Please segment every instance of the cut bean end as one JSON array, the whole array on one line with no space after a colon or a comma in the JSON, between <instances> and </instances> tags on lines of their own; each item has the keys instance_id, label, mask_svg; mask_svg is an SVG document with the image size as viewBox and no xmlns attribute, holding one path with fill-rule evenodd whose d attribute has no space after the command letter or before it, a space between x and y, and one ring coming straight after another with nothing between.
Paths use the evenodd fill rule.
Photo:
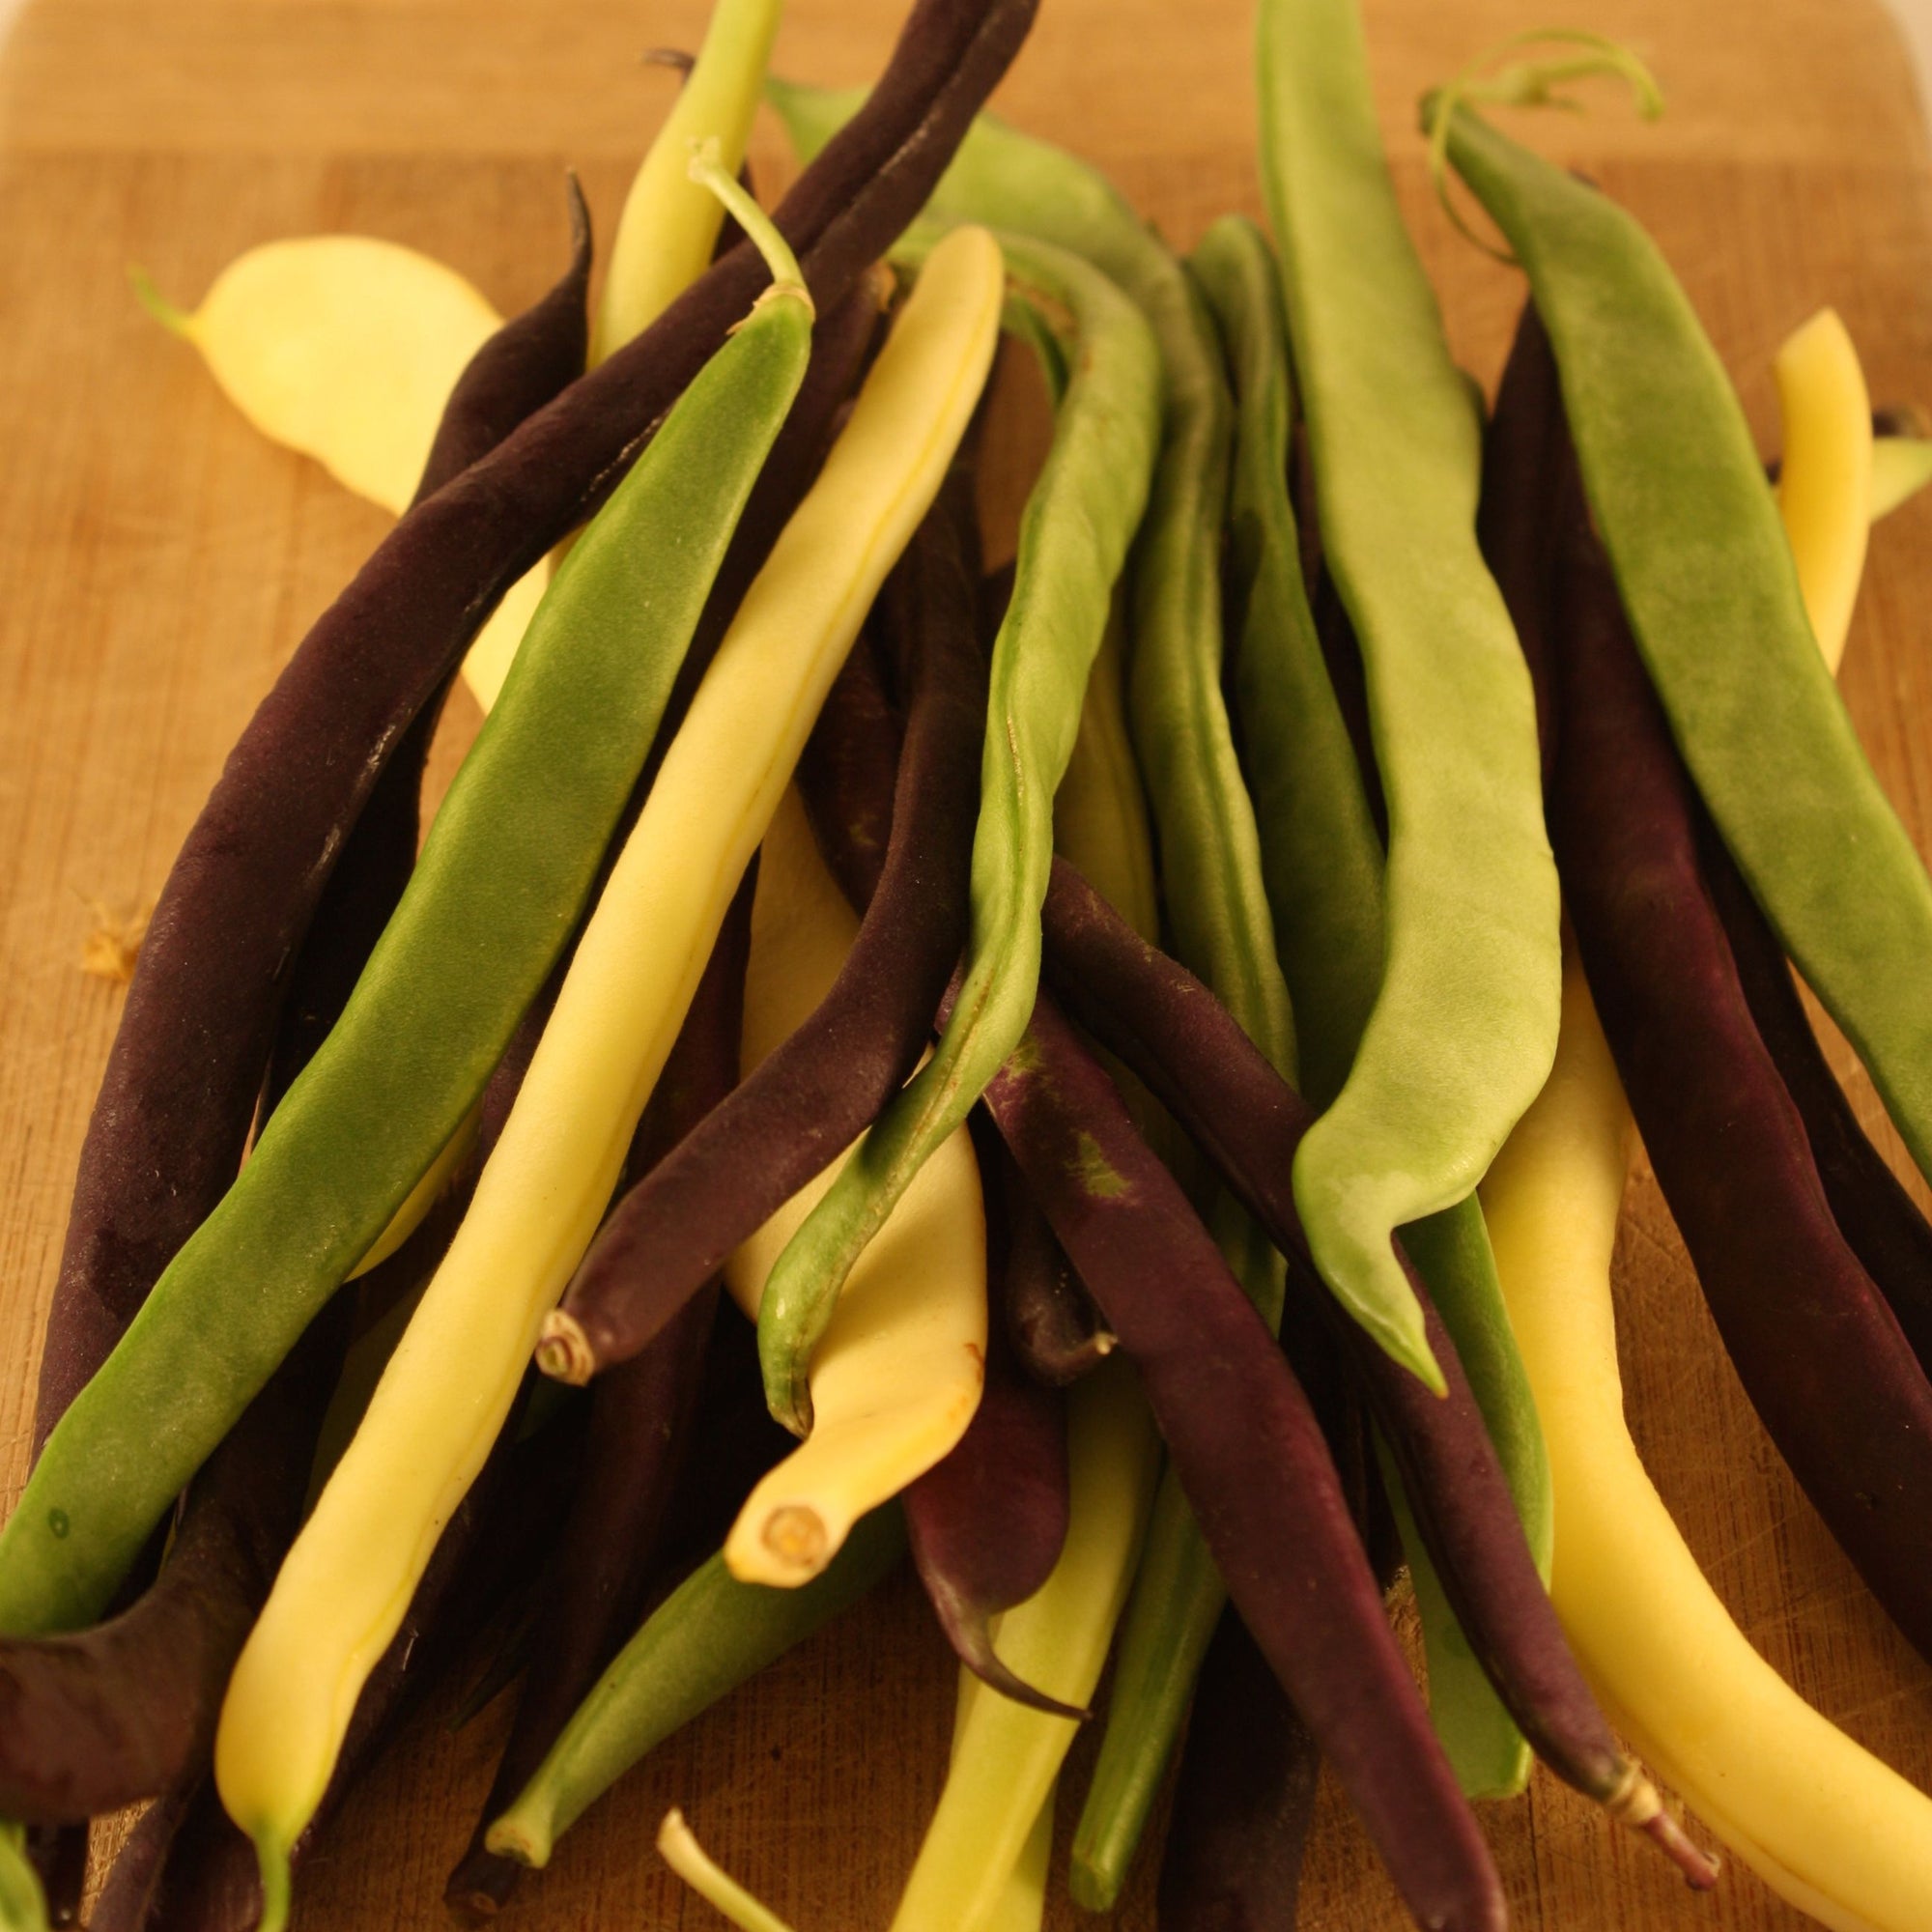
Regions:
<instances>
[{"instance_id":1,"label":"cut bean end","mask_svg":"<svg viewBox=\"0 0 1932 1932\"><path fill-rule=\"evenodd\" d=\"M776 1509L767 1519L758 1537L759 1544L800 1581L821 1573L830 1557L829 1539L823 1520L816 1512L805 1504L788 1504Z\"/></svg>"},{"instance_id":2,"label":"cut bean end","mask_svg":"<svg viewBox=\"0 0 1932 1932\"><path fill-rule=\"evenodd\" d=\"M535 1353L536 1366L545 1377L575 1387L587 1384L599 1366L596 1354L580 1321L559 1308L546 1318Z\"/></svg>"},{"instance_id":3,"label":"cut bean end","mask_svg":"<svg viewBox=\"0 0 1932 1932\"><path fill-rule=\"evenodd\" d=\"M534 1869L541 1869L548 1864L554 1846L554 1837L547 1821L540 1825L526 1816L526 1805L521 1803L490 1823L484 1838L484 1847L487 1852Z\"/></svg>"}]
</instances>

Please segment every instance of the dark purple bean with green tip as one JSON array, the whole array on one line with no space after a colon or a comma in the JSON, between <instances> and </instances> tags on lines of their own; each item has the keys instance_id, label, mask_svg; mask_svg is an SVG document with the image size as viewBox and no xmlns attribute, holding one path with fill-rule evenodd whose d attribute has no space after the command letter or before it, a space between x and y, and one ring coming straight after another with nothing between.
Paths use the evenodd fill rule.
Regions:
<instances>
[{"instance_id":1,"label":"dark purple bean with green tip","mask_svg":"<svg viewBox=\"0 0 1932 1932\"><path fill-rule=\"evenodd\" d=\"M150 924L84 1142L41 1365L35 1430L36 1453L80 1388L106 1358L160 1273L236 1177L273 1046L278 1094L333 1021L415 858L416 791L429 732L409 733L405 717L392 760L404 768L395 782L372 790L369 773L352 805L334 814L324 859L254 874L224 912L199 905L189 874L229 864L218 828L191 834ZM590 234L572 182L575 245L571 267L549 296L484 343L452 392L417 494L422 502L582 374ZM239 745L210 805L228 795L228 819L275 816L279 783L300 782L308 758L299 716L286 717L276 744ZM272 900L306 892L302 920L258 948L252 937L268 922L256 895L265 889ZM369 765L374 735L338 753L354 766ZM318 895L327 923L311 945L302 938ZM365 797L378 814L365 833L355 831ZM273 839L278 828L259 821L241 836ZM342 848L334 890L326 891L337 840ZM293 1004L273 1044L285 991ZM309 700L319 709L331 701L321 689Z\"/></svg>"},{"instance_id":2,"label":"dark purple bean with green tip","mask_svg":"<svg viewBox=\"0 0 1932 1932\"><path fill-rule=\"evenodd\" d=\"M1699 808L1625 621L1617 583L1574 496L1551 638L1560 751L1549 799L1549 823L1583 967L1644 1143L1735 1368L1774 1443L1873 1594L1921 1655L1932 1656L1932 1389L1893 1315L1835 1223L1800 1115L1760 1036L1698 857Z\"/></svg>"},{"instance_id":3,"label":"dark purple bean with green tip","mask_svg":"<svg viewBox=\"0 0 1932 1932\"><path fill-rule=\"evenodd\" d=\"M913 1560L943 1630L960 1662L990 1687L1016 1701L1055 1715L1083 1719L1088 1713L1048 1696L1020 1680L996 1655L989 1619L1026 1600L1044 1584L1060 1555L1067 1528L1069 1504L1065 1414L1059 1393L1022 1375L997 1321L989 1323L985 1381L979 1406L963 1437L947 1456L904 1491L901 1497Z\"/></svg>"},{"instance_id":4,"label":"dark purple bean with green tip","mask_svg":"<svg viewBox=\"0 0 1932 1932\"><path fill-rule=\"evenodd\" d=\"M1244 1622L1336 1770L1419 1925L1456 1932L1505 1925L1503 1895L1478 1828L1453 1778L1392 1634L1319 1424L1277 1344L1172 1176L1140 1140L1113 1085L1047 997L1038 999L1025 1042L986 1090L985 1101L1110 1325L1139 1368L1148 1398L1205 1537Z\"/></svg>"},{"instance_id":5,"label":"dark purple bean with green tip","mask_svg":"<svg viewBox=\"0 0 1932 1932\"><path fill-rule=\"evenodd\" d=\"M1225 1608L1197 1681L1160 1868L1156 1920L1160 1932L1293 1932L1303 1852L1319 1783L1320 1754L1313 1736L1290 1703L1233 1606Z\"/></svg>"},{"instance_id":6,"label":"dark purple bean with green tip","mask_svg":"<svg viewBox=\"0 0 1932 1932\"><path fill-rule=\"evenodd\" d=\"M56 1415L103 1357L167 1262L234 1178L269 1050L283 967L298 949L338 851L388 755L509 585L604 501L671 404L747 311L767 275L749 244L717 264L645 331L440 491L410 509L303 641L240 739L172 868L151 923L84 1151L66 1277L46 1360L46 1412ZM822 311L829 312L920 208L972 117L1031 25L1033 0L920 0L865 111L800 179L779 213ZM186 1159L182 1123L207 1112L225 1124Z\"/></svg>"},{"instance_id":7,"label":"dark purple bean with green tip","mask_svg":"<svg viewBox=\"0 0 1932 1932\"><path fill-rule=\"evenodd\" d=\"M815 1012L612 1211L568 1291L538 1357L547 1371L575 1380L636 1352L738 1244L861 1133L917 1063L966 934L968 874L986 703L985 669L976 636L971 485L962 470L950 479L885 590L882 613L895 632L909 713L895 781L890 741L876 735L877 699L865 688L863 657L835 689L811 764L800 771L808 797L853 829L827 837L836 874L867 899L858 937L832 989Z\"/></svg>"},{"instance_id":8,"label":"dark purple bean with green tip","mask_svg":"<svg viewBox=\"0 0 1932 1932\"><path fill-rule=\"evenodd\" d=\"M582 1697L637 1626L655 1572L672 1494L686 1463L719 1296L715 1278L696 1293L646 1349L595 1382L582 1470L544 1589L514 1724L470 1845L446 1883L445 1901L461 1915L489 1916L500 1908L514 1889L523 1867L483 1848L483 1829L531 1776ZM736 1083L755 861L744 879L630 1148L626 1173L640 1177L664 1157Z\"/></svg>"},{"instance_id":9,"label":"dark purple bean with green tip","mask_svg":"<svg viewBox=\"0 0 1932 1932\"><path fill-rule=\"evenodd\" d=\"M1739 980L1760 1037L1801 1118L1828 1202L1839 1230L1891 1310L1922 1369L1932 1376L1932 1226L1869 1138L1823 1052L1776 937L1706 821L1701 830L1700 854L1708 886L1729 942Z\"/></svg>"},{"instance_id":10,"label":"dark purple bean with green tip","mask_svg":"<svg viewBox=\"0 0 1932 1932\"><path fill-rule=\"evenodd\" d=\"M1337 1334L1382 1424L1452 1608L1506 1708L1541 1758L1559 1776L1659 1842L1694 1882L1710 1883L1710 1867L1662 1808L1653 1786L1623 1754L1575 1664L1532 1559L1510 1489L1457 1353L1420 1277L1397 1244L1396 1253L1422 1314L1426 1338L1444 1373L1448 1395L1438 1399L1336 1311ZM1073 869L1057 863L1044 920L1048 978L1076 1016L1151 1088L1289 1259L1292 1285L1324 1311L1330 1303L1310 1264L1291 1186L1293 1154L1315 1115L1191 974L1135 935Z\"/></svg>"}]
</instances>

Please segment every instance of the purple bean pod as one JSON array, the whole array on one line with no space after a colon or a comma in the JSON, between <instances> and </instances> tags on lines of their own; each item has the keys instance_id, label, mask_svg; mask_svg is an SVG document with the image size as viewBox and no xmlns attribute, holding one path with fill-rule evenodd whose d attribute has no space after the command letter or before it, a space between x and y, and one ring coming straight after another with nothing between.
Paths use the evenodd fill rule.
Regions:
<instances>
[{"instance_id":1,"label":"purple bean pod","mask_svg":"<svg viewBox=\"0 0 1932 1932\"><path fill-rule=\"evenodd\" d=\"M287 672L235 751L164 891L143 946L83 1147L42 1360L35 1427L35 1452L114 1346L168 1263L235 1179L269 1066L270 1106L334 1022L414 863L417 785L434 718L413 733L403 717L385 738L311 747L301 705L280 699ZM574 181L572 266L549 295L484 343L452 392L416 497L423 503L582 375L587 331L584 303L590 262L589 229ZM335 781L311 761L333 754L360 775L354 801L332 815L321 864L248 866L241 855L279 840L283 789ZM202 902L195 883L233 866L238 874L217 901ZM323 681L313 680L305 701L313 712L344 708ZM273 908L294 890L304 895L299 920L278 921ZM398 777L376 785L391 738ZM357 831L365 798L377 810L366 831ZM308 941L309 914L319 903L324 922Z\"/></svg>"},{"instance_id":2,"label":"purple bean pod","mask_svg":"<svg viewBox=\"0 0 1932 1932\"><path fill-rule=\"evenodd\" d=\"M1449 1932L1504 1926L1505 1904L1486 1845L1438 1746L1382 1612L1381 1600L1317 1419L1282 1352L1173 1178L1138 1136L1116 1089L1047 995L1040 997L1023 1045L986 1090L986 1102L1049 1219L1142 1378L1148 1398L1203 1532L1242 1619L1335 1768L1418 1923Z\"/></svg>"},{"instance_id":3,"label":"purple bean pod","mask_svg":"<svg viewBox=\"0 0 1932 1932\"><path fill-rule=\"evenodd\" d=\"M973 1420L955 1448L904 1491L901 1498L913 1561L946 1636L961 1662L989 1686L1018 1702L1054 1715L1084 1719L1088 1713L1048 1696L1017 1677L996 1655L990 1618L1025 1601L1045 1583L1059 1558L1069 1521L1068 1459L1065 1407L1059 1392L1025 1377L996 1322L989 1325L984 1387Z\"/></svg>"},{"instance_id":4,"label":"purple bean pod","mask_svg":"<svg viewBox=\"0 0 1932 1932\"><path fill-rule=\"evenodd\" d=\"M1576 494L1571 495L1551 636L1559 753L1548 799L1549 826L1581 961L1647 1151L1740 1379L1792 1472L1887 1612L1921 1654L1932 1658L1932 1389L1897 1321L1835 1222L1802 1119L1760 1035L1699 856L1699 808L1628 630L1614 579Z\"/></svg>"},{"instance_id":5,"label":"purple bean pod","mask_svg":"<svg viewBox=\"0 0 1932 1932\"><path fill-rule=\"evenodd\" d=\"M1319 1786L1320 1753L1313 1735L1291 1705L1232 1605L1224 1609L1197 1681L1160 1867L1156 1922L1160 1932L1294 1932L1303 1852Z\"/></svg>"},{"instance_id":6,"label":"purple bean pod","mask_svg":"<svg viewBox=\"0 0 1932 1932\"><path fill-rule=\"evenodd\" d=\"M1800 1116L1833 1217L1843 1236L1890 1308L1922 1370L1932 1376L1932 1226L1866 1133L1823 1052L1804 1009L1782 948L1706 817L1700 827L1699 852L1712 898L1722 923L1745 996L1761 1038Z\"/></svg>"},{"instance_id":7,"label":"purple bean pod","mask_svg":"<svg viewBox=\"0 0 1932 1932\"><path fill-rule=\"evenodd\" d=\"M875 730L885 699L867 684L867 656L856 651L828 702L829 722L802 781L834 818L853 810L853 831L825 838L836 869L865 904L859 935L831 991L811 1016L617 1207L589 1251L561 1304L563 1342L542 1359L576 1379L636 1352L744 1238L862 1132L917 1062L965 935L968 873L985 701L985 674L971 618L970 484L955 471L881 599L903 652L908 712L904 747L894 781L892 736ZM831 781L842 752L870 766L870 778Z\"/></svg>"},{"instance_id":8,"label":"purple bean pod","mask_svg":"<svg viewBox=\"0 0 1932 1932\"><path fill-rule=\"evenodd\" d=\"M1057 861L1044 918L1048 978L1081 1021L1130 1066L1173 1113L1289 1260L1292 1294L1329 1317L1344 1352L1383 1426L1451 1606L1503 1703L1540 1757L1562 1777L1656 1840L1694 1883L1709 1884L1715 1873L1662 1806L1642 1772L1624 1756L1575 1662L1535 1568L1508 1485L1458 1355L1420 1278L1397 1248L1449 1390L1438 1400L1335 1310L1308 1257L1290 1184L1294 1151L1315 1116L1194 976L1135 935L1072 868Z\"/></svg>"},{"instance_id":9,"label":"purple bean pod","mask_svg":"<svg viewBox=\"0 0 1932 1932\"><path fill-rule=\"evenodd\" d=\"M152 920L84 1147L68 1259L45 1370L45 1413L54 1415L106 1352L162 1267L233 1179L269 1052L286 967L300 947L335 860L384 764L504 591L604 499L659 419L758 294L766 271L748 244L714 265L655 325L405 515L305 639L245 728L175 862ZM920 0L868 103L802 176L778 215L827 315L917 211L1030 25L1034 0ZM190 1137L185 1122L215 1123Z\"/></svg>"},{"instance_id":10,"label":"purple bean pod","mask_svg":"<svg viewBox=\"0 0 1932 1932\"><path fill-rule=\"evenodd\" d=\"M1007 1246L1000 1287L1006 1334L1020 1364L1034 1379L1049 1387L1067 1387L1093 1371L1117 1347L1117 1338L1106 1328L1086 1289L1002 1142L990 1155L982 1152L981 1171L1001 1200Z\"/></svg>"}]
</instances>

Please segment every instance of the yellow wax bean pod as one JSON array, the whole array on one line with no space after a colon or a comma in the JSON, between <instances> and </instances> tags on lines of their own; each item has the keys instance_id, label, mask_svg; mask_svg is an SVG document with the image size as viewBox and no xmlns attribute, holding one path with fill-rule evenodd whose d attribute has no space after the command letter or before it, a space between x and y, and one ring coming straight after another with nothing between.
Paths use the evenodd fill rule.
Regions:
<instances>
[{"instance_id":1,"label":"yellow wax bean pod","mask_svg":"<svg viewBox=\"0 0 1932 1932\"><path fill-rule=\"evenodd\" d=\"M470 358L503 320L486 298L457 271L408 246L369 237L332 235L277 241L250 249L222 270L196 310L185 313L170 306L144 276L136 276L136 292L152 314L197 349L224 394L268 440L314 458L351 492L399 516L415 493L448 397ZM470 646L462 673L477 701L488 710L550 578L547 560L513 584Z\"/></svg>"},{"instance_id":2,"label":"yellow wax bean pod","mask_svg":"<svg viewBox=\"0 0 1932 1932\"><path fill-rule=\"evenodd\" d=\"M447 397L472 355L503 321L489 301L463 276L425 254L390 242L350 234L275 241L250 249L221 270L198 308L188 314L172 309L142 280L136 286L150 311L197 349L227 398L270 440L312 457L351 492L399 515L415 493Z\"/></svg>"},{"instance_id":3,"label":"yellow wax bean pod","mask_svg":"<svg viewBox=\"0 0 1932 1932\"><path fill-rule=\"evenodd\" d=\"M841 1546L853 1522L927 1470L956 1444L976 1410L983 1383L987 1315L985 1227L979 1171L964 1128L946 1142L915 1181L850 1275L810 1368L813 1433L753 1489L724 1546L726 1565L738 1581L793 1587L819 1574ZM745 993L744 1064L748 1072L806 1020L828 992L857 933L857 920L822 863L796 792L788 789L762 846ZM728 1290L753 1321L770 1267L837 1170L837 1162L785 1205L735 1252L724 1268Z\"/></svg>"},{"instance_id":4,"label":"yellow wax bean pod","mask_svg":"<svg viewBox=\"0 0 1932 1932\"><path fill-rule=\"evenodd\" d=\"M1124 613L1118 595L1088 682L1074 748L1054 802L1055 846L1086 874L1089 883L1143 936L1153 938L1159 930L1159 903L1147 807L1128 734L1124 694Z\"/></svg>"},{"instance_id":5,"label":"yellow wax bean pod","mask_svg":"<svg viewBox=\"0 0 1932 1932\"><path fill-rule=\"evenodd\" d=\"M767 60L782 11L782 0L716 0L700 50L631 186L617 227L592 329L592 365L642 331L706 268L722 225L722 205L688 178L686 160L693 145L716 140L721 166L734 175L742 164L753 119L762 93Z\"/></svg>"},{"instance_id":6,"label":"yellow wax bean pod","mask_svg":"<svg viewBox=\"0 0 1932 1932\"><path fill-rule=\"evenodd\" d=\"M1932 482L1932 440L1912 436L1887 436L1874 439L1872 448L1870 518L1875 523L1892 512Z\"/></svg>"},{"instance_id":7,"label":"yellow wax bean pod","mask_svg":"<svg viewBox=\"0 0 1932 1932\"><path fill-rule=\"evenodd\" d=\"M1566 1634L1599 1698L1639 1752L1720 1838L1778 1892L1829 1926L1901 1932L1932 1924L1932 1803L1808 1706L1751 1647L1706 1580L1640 1463L1624 1420L1609 1268L1626 1172L1631 1119L1579 967L1568 962L1557 1061L1548 1085L1511 1136L1481 1189L1502 1287L1548 1443L1558 1530L1549 1590Z\"/></svg>"},{"instance_id":8,"label":"yellow wax bean pod","mask_svg":"<svg viewBox=\"0 0 1932 1932\"><path fill-rule=\"evenodd\" d=\"M1159 1444L1133 1369L1118 1356L1094 1371L1069 1393L1069 1528L1061 1558L1040 1591L995 1621L997 1652L1016 1675L1060 1701L1085 1707L1092 1698L1133 1572L1159 1459ZM986 1932L998 1922L1009 1886L1078 1727L1076 1721L1032 1710L976 1684L963 1685L952 1759L944 1790L893 1923L893 1932Z\"/></svg>"},{"instance_id":9,"label":"yellow wax bean pod","mask_svg":"<svg viewBox=\"0 0 1932 1932\"><path fill-rule=\"evenodd\" d=\"M981 1932L1038 1932L1044 1917L1045 1886L1050 1866L1058 1784L1057 1778L1049 1787L1015 1866L983 1922ZM975 1735L968 1719L972 1707L982 1694L1000 1695L970 1670L960 1670L951 1758L956 1760L961 1740Z\"/></svg>"},{"instance_id":10,"label":"yellow wax bean pod","mask_svg":"<svg viewBox=\"0 0 1932 1932\"><path fill-rule=\"evenodd\" d=\"M1502 1288L1548 1441L1558 1531L1549 1590L1569 1640L1605 1707L1651 1765L1775 1891L1836 1932L1901 1932L1932 1923L1932 1803L1807 1705L1751 1647L1701 1573L1642 1465L1625 1424L1609 1270L1634 1123L1578 963L1566 959L1559 1048L1548 1085L1513 1132L1480 1189ZM1779 368L1789 457L1801 470L1798 486L1779 499L1806 604L1828 663L1840 657L1858 580L1844 585L1844 558L1862 554L1869 466L1845 461L1870 424L1862 379L1842 366L1850 343L1824 330ZM1849 486L1834 497L1804 472L1814 458Z\"/></svg>"},{"instance_id":11,"label":"yellow wax bean pod","mask_svg":"<svg viewBox=\"0 0 1932 1932\"><path fill-rule=\"evenodd\" d=\"M1864 561L1870 517L1873 441L1869 396L1857 354L1841 320L1829 307L1815 315L1782 343L1773 363L1783 425L1783 454L1778 485L1779 512L1794 550L1806 553L1799 571L1806 611L1830 668L1837 671Z\"/></svg>"},{"instance_id":12,"label":"yellow wax bean pod","mask_svg":"<svg viewBox=\"0 0 1932 1932\"><path fill-rule=\"evenodd\" d=\"M441 1529L480 1468L507 1412L543 1319L576 1266L605 1208L637 1121L672 1043L740 877L768 826L819 705L881 583L938 492L989 369L1005 285L1000 249L985 230L961 230L930 256L818 477L753 582L700 686L582 938L552 1016L462 1227L377 1388L367 1414L289 1555L232 1678L215 1743L215 1773L224 1805L258 1842L270 1910L264 1925L278 1926L287 1908L287 1851L321 1798L363 1680L395 1630Z\"/></svg>"}]
</instances>

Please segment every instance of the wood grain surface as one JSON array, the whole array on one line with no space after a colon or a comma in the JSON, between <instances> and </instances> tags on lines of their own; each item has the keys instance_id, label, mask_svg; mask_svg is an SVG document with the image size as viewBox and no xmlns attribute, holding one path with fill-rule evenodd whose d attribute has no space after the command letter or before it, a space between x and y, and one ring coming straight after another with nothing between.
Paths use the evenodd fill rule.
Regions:
<instances>
[{"instance_id":1,"label":"wood grain surface","mask_svg":"<svg viewBox=\"0 0 1932 1932\"><path fill-rule=\"evenodd\" d=\"M219 397L190 354L136 311L124 276L132 262L187 300L241 248L288 233L354 229L415 243L459 267L507 311L546 287L563 258L562 164L581 168L604 233L671 86L637 55L699 36L698 0L32 0L0 62L0 1505L23 1480L37 1344L82 1130L120 1009L119 989L77 969L95 919L151 900L230 743L298 639L379 535L383 521L306 464L263 444ZM1932 176L1906 57L1870 0L1594 0L1573 17L1630 41L1655 64L1672 101L1662 125L1641 129L1608 95L1589 118L1542 117L1533 138L1600 178L1660 239L1732 370L1765 448L1775 440L1768 361L1783 333L1823 302L1836 304L1864 355L1875 398L1932 400ZM514 1910L530 1928L715 1925L660 1869L649 1841L666 1804L681 1802L706 1841L803 1932L884 1924L941 1781L953 1675L913 1588L901 1581L665 1748L586 1819ZM1631 1422L1653 1476L1719 1593L1769 1660L1830 1717L1921 1785L1932 1785L1932 1674L1888 1628L1781 1468L1724 1361L1658 1190L1642 1176L1630 1191L1616 1281ZM1050 0L1000 102L1012 117L1097 160L1178 244L1226 209L1257 213L1247 0ZM501 1703L456 1734L428 1712L350 1807L301 1884L297 1922L308 1931L440 1925L442 1877L464 1844L508 1719ZM1705 1900L1542 1774L1524 1802L1486 1814L1520 1927L1764 1932L1804 1922L1739 1867ZM1521 286L1456 237L1432 203L1412 125L1416 95L1498 35L1550 17L1528 0L1369 0L1378 89L1406 200L1464 363L1492 384ZM1921 850L1932 846L1932 504L1913 505L1878 529L1843 681L1859 729ZM1324 1787L1301 1920L1313 1932L1366 1932L1403 1921L1362 1834ZM796 0L780 40L781 66L802 77L853 82L877 71L896 23L898 0ZM444 779L475 717L458 698L438 759ZM1063 1795L1061 1858L1093 1745L1086 1739ZM1153 1925L1146 1863L1118 1922ZM768 185L787 171L770 128L755 152ZM1077 1922L1057 1885L1049 1924ZM1839 1049L1868 1121L1878 1108Z\"/></svg>"}]
</instances>

